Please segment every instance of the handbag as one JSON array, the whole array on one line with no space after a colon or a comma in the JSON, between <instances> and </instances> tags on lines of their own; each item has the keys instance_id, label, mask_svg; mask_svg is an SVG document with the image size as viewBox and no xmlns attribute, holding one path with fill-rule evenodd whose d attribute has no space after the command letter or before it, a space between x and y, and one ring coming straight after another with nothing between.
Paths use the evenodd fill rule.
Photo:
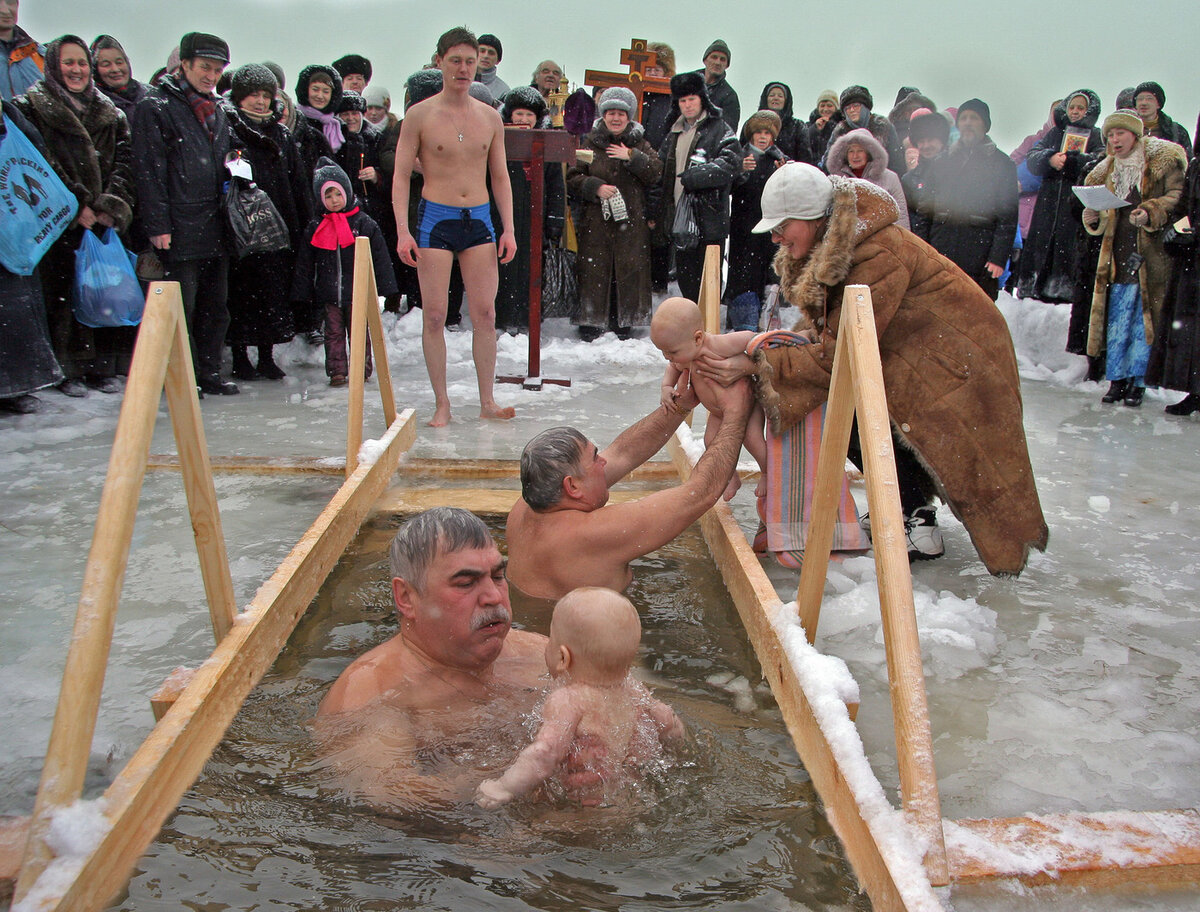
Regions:
<instances>
[{"instance_id":1,"label":"handbag","mask_svg":"<svg viewBox=\"0 0 1200 912\"><path fill-rule=\"evenodd\" d=\"M692 193L684 191L676 205L671 234L675 248L681 250L689 250L695 248L699 242L699 230L695 212L695 200Z\"/></svg>"},{"instance_id":2,"label":"handbag","mask_svg":"<svg viewBox=\"0 0 1200 912\"><path fill-rule=\"evenodd\" d=\"M1187 255L1192 253L1196 246L1196 236L1194 231L1181 232L1172 224L1163 230L1161 237L1162 244L1167 253L1178 255Z\"/></svg>"},{"instance_id":3,"label":"handbag","mask_svg":"<svg viewBox=\"0 0 1200 912\"><path fill-rule=\"evenodd\" d=\"M78 201L54 171L32 141L6 116L0 116L0 204L5 214L0 220L0 263L13 274L31 276L46 252L72 223L78 211Z\"/></svg>"},{"instance_id":4,"label":"handbag","mask_svg":"<svg viewBox=\"0 0 1200 912\"><path fill-rule=\"evenodd\" d=\"M290 239L287 227L270 197L255 183L239 177L232 177L224 201L227 217L234 241L235 250L240 258L257 253L281 252L290 249Z\"/></svg>"},{"instance_id":5,"label":"handbag","mask_svg":"<svg viewBox=\"0 0 1200 912\"><path fill-rule=\"evenodd\" d=\"M137 325L141 322L145 301L129 252L125 249L115 229L109 227L100 238L92 230L85 230L76 255L76 271L73 292L73 307L76 320L84 325L95 328L129 326Z\"/></svg>"},{"instance_id":6,"label":"handbag","mask_svg":"<svg viewBox=\"0 0 1200 912\"><path fill-rule=\"evenodd\" d=\"M553 317L566 317L571 315L578 299L578 286L576 270L576 252L553 245L544 247L543 257L542 298L541 311L543 319Z\"/></svg>"}]
</instances>

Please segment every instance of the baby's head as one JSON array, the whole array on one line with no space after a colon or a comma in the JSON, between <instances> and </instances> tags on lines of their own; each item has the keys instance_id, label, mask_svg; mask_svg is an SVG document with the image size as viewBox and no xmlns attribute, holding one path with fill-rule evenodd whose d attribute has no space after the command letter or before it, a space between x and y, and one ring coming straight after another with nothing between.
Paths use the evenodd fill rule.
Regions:
<instances>
[{"instance_id":1,"label":"baby's head","mask_svg":"<svg viewBox=\"0 0 1200 912\"><path fill-rule=\"evenodd\" d=\"M549 642L546 649L546 664L552 676L569 673L573 681L597 684L617 683L625 678L637 654L641 633L639 616L629 600L615 591L597 587L581 587L572 591L558 601L553 611Z\"/></svg>"},{"instance_id":2,"label":"baby's head","mask_svg":"<svg viewBox=\"0 0 1200 912\"><path fill-rule=\"evenodd\" d=\"M696 302L680 297L672 297L663 301L653 315L650 334L653 343L671 363L679 367L685 367L698 356L704 336L703 316Z\"/></svg>"},{"instance_id":3,"label":"baby's head","mask_svg":"<svg viewBox=\"0 0 1200 912\"><path fill-rule=\"evenodd\" d=\"M314 173L313 187L318 207L317 211L339 212L347 209L354 197L349 177L343 169L329 158L323 156L318 162Z\"/></svg>"}]
</instances>

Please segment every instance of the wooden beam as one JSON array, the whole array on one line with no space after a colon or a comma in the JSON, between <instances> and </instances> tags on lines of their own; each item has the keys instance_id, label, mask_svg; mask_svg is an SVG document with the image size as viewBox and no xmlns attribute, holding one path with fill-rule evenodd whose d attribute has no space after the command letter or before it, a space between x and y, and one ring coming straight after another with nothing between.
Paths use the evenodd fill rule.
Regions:
<instances>
[{"instance_id":1,"label":"wooden beam","mask_svg":"<svg viewBox=\"0 0 1200 912\"><path fill-rule=\"evenodd\" d=\"M190 683L195 673L195 669L181 666L175 669L164 681L157 691L150 698L151 708L156 722L161 720Z\"/></svg>"},{"instance_id":2,"label":"wooden beam","mask_svg":"<svg viewBox=\"0 0 1200 912\"><path fill-rule=\"evenodd\" d=\"M845 768L816 715L770 618L782 605L772 583L766 576L727 504L720 501L700 519L703 534L735 605L803 763L816 788L827 816L840 840L862 889L867 892L876 912L939 910L943 909L928 882L897 872L894 858L880 847L887 838L860 805L851 771ZM679 440L682 428L669 443L673 460L685 479L693 467Z\"/></svg>"},{"instance_id":3,"label":"wooden beam","mask_svg":"<svg viewBox=\"0 0 1200 912\"><path fill-rule=\"evenodd\" d=\"M344 475L344 457L298 457L226 456L209 459L214 473L283 474L307 474ZM403 476L425 475L446 478L465 478L474 479L519 477L519 460L478 459L404 458L398 468L398 473ZM626 477L627 481L651 481L674 480L678 476L670 461L653 461L636 468ZM179 471L179 457L172 454L153 454L148 457L147 470ZM743 477L751 477L758 472L756 468L743 473Z\"/></svg>"},{"instance_id":4,"label":"wooden beam","mask_svg":"<svg viewBox=\"0 0 1200 912\"><path fill-rule=\"evenodd\" d=\"M344 476L344 457L292 457L226 456L209 459L213 474L315 474ZM151 454L147 461L147 471L180 471L179 456L172 454Z\"/></svg>"},{"instance_id":5,"label":"wooden beam","mask_svg":"<svg viewBox=\"0 0 1200 912\"><path fill-rule=\"evenodd\" d=\"M17 877L25 851L30 820L28 816L0 818L0 904L8 902L11 898Z\"/></svg>"},{"instance_id":6,"label":"wooden beam","mask_svg":"<svg viewBox=\"0 0 1200 912\"><path fill-rule=\"evenodd\" d=\"M1017 879L1028 885L1062 884L1095 887L1136 886L1170 887L1200 885L1200 815L1195 808L1155 812L1066 813L1007 818L943 821L952 878L955 883L977 883L997 878Z\"/></svg>"},{"instance_id":7,"label":"wooden beam","mask_svg":"<svg viewBox=\"0 0 1200 912\"><path fill-rule=\"evenodd\" d=\"M521 494L517 489L483 489L470 487L456 488L410 488L394 487L383 494L377 504L377 512L389 514L409 514L440 506L458 507L483 515L507 515ZM645 491L610 491L609 503L621 503L632 501L644 496Z\"/></svg>"},{"instance_id":8,"label":"wooden beam","mask_svg":"<svg viewBox=\"0 0 1200 912\"><path fill-rule=\"evenodd\" d=\"M406 409L382 438L382 451L376 462L359 466L267 582L261 588L208 660L200 667L171 710L162 718L105 793L105 813L112 825L96 847L83 858L70 860L79 873L67 884L53 878L44 890L37 884L36 910L94 909L103 907L125 884L132 869L184 793L195 780L245 698L273 661L393 474L402 453L415 439L414 411Z\"/></svg>"}]
</instances>

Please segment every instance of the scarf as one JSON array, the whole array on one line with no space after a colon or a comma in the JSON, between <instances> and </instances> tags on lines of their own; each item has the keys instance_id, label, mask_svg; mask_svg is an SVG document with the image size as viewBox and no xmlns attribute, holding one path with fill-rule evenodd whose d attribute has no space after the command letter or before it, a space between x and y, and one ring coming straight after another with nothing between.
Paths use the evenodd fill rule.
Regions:
<instances>
[{"instance_id":1,"label":"scarf","mask_svg":"<svg viewBox=\"0 0 1200 912\"><path fill-rule=\"evenodd\" d=\"M307 104L296 105L299 110L312 120L320 122L322 126L322 131L332 150L336 152L345 143L342 128L342 121L334 114L324 113Z\"/></svg>"},{"instance_id":2,"label":"scarf","mask_svg":"<svg viewBox=\"0 0 1200 912\"><path fill-rule=\"evenodd\" d=\"M311 242L312 246L325 250L336 250L340 248L354 246L355 236L348 223L348 217L357 213L359 207L355 207L347 211L337 212L326 212L314 233Z\"/></svg>"},{"instance_id":3,"label":"scarf","mask_svg":"<svg viewBox=\"0 0 1200 912\"><path fill-rule=\"evenodd\" d=\"M1131 191L1136 188L1140 189L1141 180L1145 165L1144 143L1139 141L1127 157L1114 159L1112 175L1114 194L1122 199L1127 199Z\"/></svg>"},{"instance_id":4,"label":"scarf","mask_svg":"<svg viewBox=\"0 0 1200 912\"><path fill-rule=\"evenodd\" d=\"M198 121L207 131L210 139L215 138L217 100L213 95L201 95L187 80L184 76L180 75L177 79L177 83Z\"/></svg>"}]
</instances>

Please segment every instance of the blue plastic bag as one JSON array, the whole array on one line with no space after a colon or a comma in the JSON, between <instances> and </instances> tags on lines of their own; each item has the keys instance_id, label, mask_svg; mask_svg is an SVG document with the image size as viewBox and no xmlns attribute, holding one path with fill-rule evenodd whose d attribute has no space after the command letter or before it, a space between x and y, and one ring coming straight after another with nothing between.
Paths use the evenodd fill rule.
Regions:
<instances>
[{"instance_id":1,"label":"blue plastic bag","mask_svg":"<svg viewBox=\"0 0 1200 912\"><path fill-rule=\"evenodd\" d=\"M0 116L0 241L0 263L13 274L31 276L44 254L71 224L78 210L78 202L35 146L9 118Z\"/></svg>"},{"instance_id":2,"label":"blue plastic bag","mask_svg":"<svg viewBox=\"0 0 1200 912\"><path fill-rule=\"evenodd\" d=\"M76 273L73 294L74 316L79 322L89 327L112 327L137 325L141 322L145 301L128 252L124 247L115 229L108 228L101 239L91 230L84 231L80 246L76 253Z\"/></svg>"}]
</instances>

